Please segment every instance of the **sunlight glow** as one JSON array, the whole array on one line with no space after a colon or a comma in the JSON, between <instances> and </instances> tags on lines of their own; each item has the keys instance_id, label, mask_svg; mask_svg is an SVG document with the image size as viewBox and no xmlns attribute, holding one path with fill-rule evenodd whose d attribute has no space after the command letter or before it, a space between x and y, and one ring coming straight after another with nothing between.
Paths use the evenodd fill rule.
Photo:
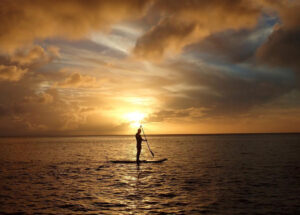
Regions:
<instances>
[{"instance_id":1,"label":"sunlight glow","mask_svg":"<svg viewBox=\"0 0 300 215\"><path fill-rule=\"evenodd\" d=\"M124 117L126 120L127 121L130 123L131 127L138 127L140 126L142 121L145 117L145 114L140 112L131 112L126 114L125 113Z\"/></svg>"}]
</instances>

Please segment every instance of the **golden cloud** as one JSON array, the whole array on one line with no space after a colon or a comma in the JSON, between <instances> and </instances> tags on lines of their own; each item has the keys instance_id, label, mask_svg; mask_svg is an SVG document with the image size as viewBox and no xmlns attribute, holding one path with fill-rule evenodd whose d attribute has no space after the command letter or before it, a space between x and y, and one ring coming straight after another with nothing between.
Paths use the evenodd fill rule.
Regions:
<instances>
[{"instance_id":1,"label":"golden cloud","mask_svg":"<svg viewBox=\"0 0 300 215\"><path fill-rule=\"evenodd\" d=\"M36 64L45 64L49 62L58 57L59 57L59 49L56 47L51 46L46 49L48 50L46 50L40 46L34 46L33 48L26 51L20 51L14 54L11 58L11 62L16 63L20 65L24 65L26 66Z\"/></svg>"},{"instance_id":2,"label":"golden cloud","mask_svg":"<svg viewBox=\"0 0 300 215\"><path fill-rule=\"evenodd\" d=\"M71 39L78 39L84 37L93 30L97 30L107 28L112 24L121 21L138 17L142 14L147 4L152 1L142 0L100 0L92 0L87 2L79 0L42 0L26 0L22 1L14 0L4 0L0 2L0 33L0 46L3 51L13 51L20 47L26 46L36 40L42 40L48 38L59 37Z\"/></svg>"},{"instance_id":3,"label":"golden cloud","mask_svg":"<svg viewBox=\"0 0 300 215\"><path fill-rule=\"evenodd\" d=\"M25 97L24 100L25 103L31 103L35 102L33 103L47 104L51 104L53 102L54 98L54 96L49 93L44 92L42 93L41 93L37 95L33 95Z\"/></svg>"},{"instance_id":4,"label":"golden cloud","mask_svg":"<svg viewBox=\"0 0 300 215\"><path fill-rule=\"evenodd\" d=\"M97 78L86 75L83 75L78 72L73 72L75 73L70 74L64 81L55 83L54 86L65 88L74 88L85 87L89 88L92 87L96 87L96 79Z\"/></svg>"},{"instance_id":5,"label":"golden cloud","mask_svg":"<svg viewBox=\"0 0 300 215\"><path fill-rule=\"evenodd\" d=\"M11 81L17 81L21 79L23 75L27 72L27 69L23 69L13 65L9 66L4 65L0 65L0 80Z\"/></svg>"},{"instance_id":6,"label":"golden cloud","mask_svg":"<svg viewBox=\"0 0 300 215\"><path fill-rule=\"evenodd\" d=\"M59 51L57 47L51 46L46 49L46 50L40 46L34 46L33 48L20 50L15 53L6 55L1 57L3 62L0 62L0 80L5 81L19 81L27 72L38 68L50 62L59 56Z\"/></svg>"}]
</instances>

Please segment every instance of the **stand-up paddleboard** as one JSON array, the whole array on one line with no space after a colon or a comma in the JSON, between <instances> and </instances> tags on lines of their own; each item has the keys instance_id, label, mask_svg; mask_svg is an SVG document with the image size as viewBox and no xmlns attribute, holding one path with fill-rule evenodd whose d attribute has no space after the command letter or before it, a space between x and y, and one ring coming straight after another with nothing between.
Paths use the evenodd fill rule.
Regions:
<instances>
[{"instance_id":1,"label":"stand-up paddleboard","mask_svg":"<svg viewBox=\"0 0 300 215\"><path fill-rule=\"evenodd\" d=\"M162 163L168 159L166 158L158 160L140 160L140 163ZM109 162L114 163L126 164L129 163L136 163L136 161L124 160L112 160Z\"/></svg>"}]
</instances>

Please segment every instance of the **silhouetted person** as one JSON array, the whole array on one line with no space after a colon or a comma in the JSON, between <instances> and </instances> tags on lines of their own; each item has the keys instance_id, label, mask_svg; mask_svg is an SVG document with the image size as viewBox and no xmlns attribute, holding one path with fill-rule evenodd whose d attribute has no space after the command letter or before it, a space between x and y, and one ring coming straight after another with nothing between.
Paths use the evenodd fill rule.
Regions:
<instances>
[{"instance_id":1,"label":"silhouetted person","mask_svg":"<svg viewBox=\"0 0 300 215\"><path fill-rule=\"evenodd\" d=\"M138 165L140 162L140 160L139 159L142 147L142 141L146 141L146 140L142 138L140 132L141 134L141 129L138 129L138 130L135 136L136 136L137 146L137 150L136 161Z\"/></svg>"}]
</instances>

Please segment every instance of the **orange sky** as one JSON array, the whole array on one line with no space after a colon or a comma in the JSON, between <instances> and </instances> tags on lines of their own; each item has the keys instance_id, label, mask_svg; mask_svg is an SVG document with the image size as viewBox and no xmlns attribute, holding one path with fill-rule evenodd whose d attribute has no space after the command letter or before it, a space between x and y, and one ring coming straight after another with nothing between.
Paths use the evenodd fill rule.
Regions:
<instances>
[{"instance_id":1,"label":"orange sky","mask_svg":"<svg viewBox=\"0 0 300 215\"><path fill-rule=\"evenodd\" d=\"M131 134L135 132L141 122L149 134L222 133L282 132L300 132L300 66L299 62L300 52L300 1L280 0L276 1L224 0L199 1L187 0L142 0L90 1L86 2L78 0L50 1L25 0L21 2L14 0L2 0L0 4L1 19L0 54L0 136L47 135L78 135Z\"/></svg>"}]
</instances>

